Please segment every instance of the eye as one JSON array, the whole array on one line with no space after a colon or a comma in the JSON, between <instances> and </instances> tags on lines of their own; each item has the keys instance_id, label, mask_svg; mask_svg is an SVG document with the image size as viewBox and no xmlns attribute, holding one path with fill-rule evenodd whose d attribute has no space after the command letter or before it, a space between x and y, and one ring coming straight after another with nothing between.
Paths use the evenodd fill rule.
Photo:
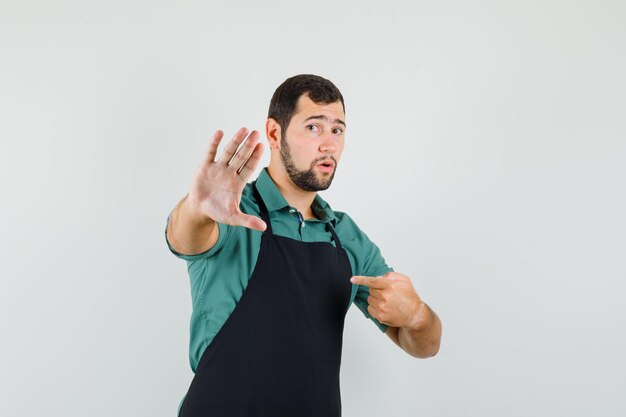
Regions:
<instances>
[{"instance_id":1,"label":"eye","mask_svg":"<svg viewBox=\"0 0 626 417\"><path fill-rule=\"evenodd\" d=\"M335 128L334 130L333 128L333 133L339 134L343 133L343 129L339 128Z\"/></svg>"},{"instance_id":2,"label":"eye","mask_svg":"<svg viewBox=\"0 0 626 417\"><path fill-rule=\"evenodd\" d=\"M310 131L314 131L317 130L317 126L313 124L309 124L311 125L306 125L306 127L305 128Z\"/></svg>"}]
</instances>

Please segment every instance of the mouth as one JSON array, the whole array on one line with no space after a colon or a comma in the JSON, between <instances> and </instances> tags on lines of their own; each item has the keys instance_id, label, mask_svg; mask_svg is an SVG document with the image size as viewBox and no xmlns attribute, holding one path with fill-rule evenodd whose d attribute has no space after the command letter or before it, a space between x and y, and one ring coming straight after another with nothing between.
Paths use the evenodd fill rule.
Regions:
<instances>
[{"instance_id":1,"label":"mouth","mask_svg":"<svg viewBox=\"0 0 626 417\"><path fill-rule=\"evenodd\" d=\"M323 172L329 173L333 171L335 166L335 165L333 161L324 161L316 165L321 168L319 169Z\"/></svg>"}]
</instances>

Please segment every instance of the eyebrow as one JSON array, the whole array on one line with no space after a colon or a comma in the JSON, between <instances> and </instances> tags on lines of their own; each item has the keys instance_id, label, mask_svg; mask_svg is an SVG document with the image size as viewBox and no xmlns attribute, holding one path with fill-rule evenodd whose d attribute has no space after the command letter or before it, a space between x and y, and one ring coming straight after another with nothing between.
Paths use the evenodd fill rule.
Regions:
<instances>
[{"instance_id":1,"label":"eyebrow","mask_svg":"<svg viewBox=\"0 0 626 417\"><path fill-rule=\"evenodd\" d=\"M330 120L327 116L321 115L313 115L304 120L306 121L304 122L314 119L322 119L327 121L331 121ZM345 127L346 125L344 121L340 119L336 119L332 122L341 124Z\"/></svg>"}]
</instances>

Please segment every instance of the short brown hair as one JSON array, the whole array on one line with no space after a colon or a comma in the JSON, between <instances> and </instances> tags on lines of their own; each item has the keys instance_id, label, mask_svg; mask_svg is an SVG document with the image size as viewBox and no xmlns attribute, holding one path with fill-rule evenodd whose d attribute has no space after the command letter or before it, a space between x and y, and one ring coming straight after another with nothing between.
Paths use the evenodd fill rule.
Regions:
<instances>
[{"instance_id":1,"label":"short brown hair","mask_svg":"<svg viewBox=\"0 0 626 417\"><path fill-rule=\"evenodd\" d=\"M282 83L275 91L271 100L268 113L268 118L272 118L277 121L281 128L281 135L283 137L296 109L297 102L301 95L306 94L314 102L318 104L331 104L340 101L345 113L345 106L343 97L340 91L331 81L319 76L311 74L301 74L289 78Z\"/></svg>"}]
</instances>

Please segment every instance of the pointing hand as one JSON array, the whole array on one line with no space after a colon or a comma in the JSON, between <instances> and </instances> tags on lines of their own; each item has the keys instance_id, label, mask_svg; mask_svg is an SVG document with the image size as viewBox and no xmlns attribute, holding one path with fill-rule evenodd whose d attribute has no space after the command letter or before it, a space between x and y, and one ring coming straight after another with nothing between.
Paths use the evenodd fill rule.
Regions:
<instances>
[{"instance_id":1,"label":"pointing hand","mask_svg":"<svg viewBox=\"0 0 626 417\"><path fill-rule=\"evenodd\" d=\"M403 274L393 272L389 272L379 277L354 276L350 279L352 283L365 286L369 288L368 307L368 312L381 323L396 327L403 327L418 328L424 318L422 313L425 306L416 292L409 277Z\"/></svg>"}]
</instances>

